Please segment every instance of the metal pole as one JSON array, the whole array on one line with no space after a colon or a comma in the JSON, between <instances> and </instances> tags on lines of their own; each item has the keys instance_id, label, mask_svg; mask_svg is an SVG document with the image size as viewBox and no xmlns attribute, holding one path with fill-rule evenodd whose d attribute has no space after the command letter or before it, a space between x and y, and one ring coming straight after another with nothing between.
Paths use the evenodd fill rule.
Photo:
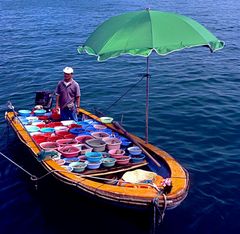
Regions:
<instances>
[{"instance_id":1,"label":"metal pole","mask_svg":"<svg viewBox=\"0 0 240 234\"><path fill-rule=\"evenodd\" d=\"M145 142L147 145L148 141L148 119L149 103L149 55L147 58L147 69L146 73L147 71L146 76L146 110L145 125L146 123L145 130Z\"/></svg>"}]
</instances>

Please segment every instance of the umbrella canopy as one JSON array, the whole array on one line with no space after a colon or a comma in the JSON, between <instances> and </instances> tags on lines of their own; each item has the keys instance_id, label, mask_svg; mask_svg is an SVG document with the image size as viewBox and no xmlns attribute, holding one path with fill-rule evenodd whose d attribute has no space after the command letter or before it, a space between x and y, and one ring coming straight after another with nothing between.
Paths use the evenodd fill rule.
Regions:
<instances>
[{"instance_id":1,"label":"umbrella canopy","mask_svg":"<svg viewBox=\"0 0 240 234\"><path fill-rule=\"evenodd\" d=\"M154 49L159 55L166 55L172 52L186 48L198 46L208 46L212 52L219 49L223 48L224 42L219 40L203 26L190 18L178 14L149 10L142 10L144 11L139 11L127 13L117 16L112 17L100 25L91 35L82 46L78 48L79 53L85 50L88 54L98 56L98 60L101 61L124 54L138 55L148 57Z\"/></svg>"},{"instance_id":2,"label":"umbrella canopy","mask_svg":"<svg viewBox=\"0 0 240 234\"><path fill-rule=\"evenodd\" d=\"M217 39L215 36L199 23L188 17L172 13L163 12L146 9L146 10L127 13L110 18L99 26L90 36L83 45L78 48L79 53L86 51L88 54L98 56L98 61L102 61L111 58L116 57L122 54L126 54L137 55L147 57L146 91L146 125L145 140L148 144L148 119L149 87L149 56L153 50L160 55L166 55L172 52L191 47L204 46L209 48L211 52L224 48L224 42Z\"/></svg>"}]
</instances>

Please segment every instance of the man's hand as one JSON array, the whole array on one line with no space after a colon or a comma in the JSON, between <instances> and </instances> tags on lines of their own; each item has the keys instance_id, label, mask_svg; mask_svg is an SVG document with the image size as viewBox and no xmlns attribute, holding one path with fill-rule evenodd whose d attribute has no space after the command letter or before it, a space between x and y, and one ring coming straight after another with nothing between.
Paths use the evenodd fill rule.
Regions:
<instances>
[{"instance_id":1,"label":"man's hand","mask_svg":"<svg viewBox=\"0 0 240 234\"><path fill-rule=\"evenodd\" d=\"M60 109L58 105L57 104L55 108L59 113Z\"/></svg>"}]
</instances>

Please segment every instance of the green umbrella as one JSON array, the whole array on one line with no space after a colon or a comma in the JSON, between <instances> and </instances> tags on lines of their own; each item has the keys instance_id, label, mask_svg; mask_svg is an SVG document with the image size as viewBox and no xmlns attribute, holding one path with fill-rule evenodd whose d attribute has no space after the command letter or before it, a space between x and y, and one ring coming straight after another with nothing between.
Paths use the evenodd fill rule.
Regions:
<instances>
[{"instance_id":1,"label":"green umbrella","mask_svg":"<svg viewBox=\"0 0 240 234\"><path fill-rule=\"evenodd\" d=\"M200 24L192 19L185 16L172 13L156 11L146 9L146 10L127 13L117 16L112 17L100 25L90 36L83 45L78 48L79 53L86 51L88 54L98 56L98 61L102 61L125 54L137 55L147 57L146 91L146 144L148 141L148 116L149 72L149 56L153 50L160 55L166 55L172 52L191 47L202 46L208 47L212 52L224 48L224 42L219 40L210 32Z\"/></svg>"}]
</instances>

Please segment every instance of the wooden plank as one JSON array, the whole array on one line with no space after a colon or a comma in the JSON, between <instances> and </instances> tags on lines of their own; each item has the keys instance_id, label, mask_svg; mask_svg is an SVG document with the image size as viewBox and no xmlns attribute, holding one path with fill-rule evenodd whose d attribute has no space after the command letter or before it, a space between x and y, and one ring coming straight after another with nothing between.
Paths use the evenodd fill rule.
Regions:
<instances>
[{"instance_id":1,"label":"wooden plank","mask_svg":"<svg viewBox=\"0 0 240 234\"><path fill-rule=\"evenodd\" d=\"M80 174L85 175L97 176L104 175L115 174L121 172L127 171L138 168L142 167L148 164L146 160L145 160L141 163L129 163L125 165L120 165L110 168L103 168L92 170L90 170L90 169L83 172Z\"/></svg>"}]
</instances>

